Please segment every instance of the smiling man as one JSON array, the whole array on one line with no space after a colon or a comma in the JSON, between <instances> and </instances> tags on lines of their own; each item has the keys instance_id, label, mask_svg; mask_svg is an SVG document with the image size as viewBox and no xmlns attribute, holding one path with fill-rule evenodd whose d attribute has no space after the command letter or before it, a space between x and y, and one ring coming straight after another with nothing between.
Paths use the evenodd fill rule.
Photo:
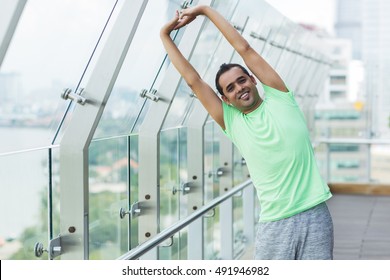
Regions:
<instances>
[{"instance_id":1,"label":"smiling man","mask_svg":"<svg viewBox=\"0 0 390 280\"><path fill-rule=\"evenodd\" d=\"M196 6L176 13L175 17L161 29L160 36L171 61L211 116L221 127L225 133L237 147L245 159L258 196L261 209L257 231L255 259L333 259L333 223L325 201L332 196L328 187L321 178L316 162L304 116L295 100L292 92L288 89L279 75L218 12L207 6ZM192 22L200 14L209 18L242 58L253 75L244 67L238 64L222 64L216 76L216 86L221 98L213 90L200 76L194 67L187 61L169 36L172 31ZM265 93L264 101L260 96L257 87L257 79L261 83Z\"/></svg>"}]
</instances>

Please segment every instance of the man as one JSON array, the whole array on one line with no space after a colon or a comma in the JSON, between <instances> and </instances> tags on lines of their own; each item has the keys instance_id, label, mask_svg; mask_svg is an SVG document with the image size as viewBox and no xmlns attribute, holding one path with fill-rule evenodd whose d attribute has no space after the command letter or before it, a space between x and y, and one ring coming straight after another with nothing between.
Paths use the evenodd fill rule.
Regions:
<instances>
[{"instance_id":1,"label":"man","mask_svg":"<svg viewBox=\"0 0 390 280\"><path fill-rule=\"evenodd\" d=\"M293 96L278 74L218 12L207 6L197 6L176 12L176 16L162 28L160 33L163 44L171 61L211 116L238 148L245 159L260 202L261 210L256 239L255 259L333 259L333 224L325 201L332 196L327 185L322 180L315 162L314 155L304 117ZM172 31L188 24L200 15L208 17L243 59L253 76L243 66L236 64L223 64L216 76L216 86L221 96L221 100L209 85L203 80L195 69L183 56L170 37ZM265 92L265 99L260 98L255 77L261 82Z\"/></svg>"}]
</instances>

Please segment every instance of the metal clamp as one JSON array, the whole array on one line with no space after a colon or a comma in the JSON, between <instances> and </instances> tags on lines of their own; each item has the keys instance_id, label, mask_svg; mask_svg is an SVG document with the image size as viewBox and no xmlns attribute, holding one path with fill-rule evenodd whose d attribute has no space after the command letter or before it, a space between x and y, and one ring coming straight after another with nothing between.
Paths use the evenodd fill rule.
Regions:
<instances>
[{"instance_id":1,"label":"metal clamp","mask_svg":"<svg viewBox=\"0 0 390 280\"><path fill-rule=\"evenodd\" d=\"M43 244L39 242L35 243L34 248L34 255L39 258L40 257L42 256L44 252L47 252L49 255L49 257L51 260L58 256L60 256L62 252L61 245L61 238L59 235L57 238L50 240L49 245L49 249L44 249L44 245Z\"/></svg>"},{"instance_id":2,"label":"metal clamp","mask_svg":"<svg viewBox=\"0 0 390 280\"><path fill-rule=\"evenodd\" d=\"M208 173L208 177L211 178L213 175L219 177L223 176L225 173L225 169L222 167L219 168L215 171L211 171Z\"/></svg>"},{"instance_id":3,"label":"metal clamp","mask_svg":"<svg viewBox=\"0 0 390 280\"><path fill-rule=\"evenodd\" d=\"M212 208L210 211L212 212L204 215L203 214L203 218L211 218L215 216L216 212L215 213L215 208Z\"/></svg>"},{"instance_id":4,"label":"metal clamp","mask_svg":"<svg viewBox=\"0 0 390 280\"><path fill-rule=\"evenodd\" d=\"M172 247L172 246L174 243L174 238L173 238L174 236L173 235L169 237L169 242L165 244L164 243L160 244L159 243L159 247Z\"/></svg>"},{"instance_id":5,"label":"metal clamp","mask_svg":"<svg viewBox=\"0 0 390 280\"><path fill-rule=\"evenodd\" d=\"M140 94L141 97L143 98L147 98L155 102L159 101L160 98L156 95L157 91L158 90L152 89L148 91L147 89L142 89L141 93Z\"/></svg>"},{"instance_id":6,"label":"metal clamp","mask_svg":"<svg viewBox=\"0 0 390 280\"><path fill-rule=\"evenodd\" d=\"M191 188L191 186L189 182L183 184L179 187L181 188L177 188L174 186L172 190L172 194L174 195L178 192L182 192L183 194L184 195L190 192Z\"/></svg>"},{"instance_id":7,"label":"metal clamp","mask_svg":"<svg viewBox=\"0 0 390 280\"><path fill-rule=\"evenodd\" d=\"M245 29L243 27L236 24L232 23L233 27L237 30L241 32L242 31Z\"/></svg>"},{"instance_id":8,"label":"metal clamp","mask_svg":"<svg viewBox=\"0 0 390 280\"><path fill-rule=\"evenodd\" d=\"M128 214L130 214L130 218L132 219L140 215L141 213L140 203L139 202L135 202L130 206L130 210L128 211L127 212L124 208L120 208L119 214L121 219L122 219Z\"/></svg>"},{"instance_id":9,"label":"metal clamp","mask_svg":"<svg viewBox=\"0 0 390 280\"><path fill-rule=\"evenodd\" d=\"M241 243L246 244L248 242L248 238L245 236L243 231L238 231L240 232L237 232L234 238L234 243Z\"/></svg>"},{"instance_id":10,"label":"metal clamp","mask_svg":"<svg viewBox=\"0 0 390 280\"><path fill-rule=\"evenodd\" d=\"M78 103L78 104L85 105L86 101L87 101L86 98L82 97L81 95L84 89L82 89L78 92L80 93L72 93L72 90L68 88L67 88L62 92L61 97L65 100L66 100L70 99Z\"/></svg>"},{"instance_id":11,"label":"metal clamp","mask_svg":"<svg viewBox=\"0 0 390 280\"><path fill-rule=\"evenodd\" d=\"M189 93L189 97L198 99L197 95L195 93L191 92Z\"/></svg>"}]
</instances>

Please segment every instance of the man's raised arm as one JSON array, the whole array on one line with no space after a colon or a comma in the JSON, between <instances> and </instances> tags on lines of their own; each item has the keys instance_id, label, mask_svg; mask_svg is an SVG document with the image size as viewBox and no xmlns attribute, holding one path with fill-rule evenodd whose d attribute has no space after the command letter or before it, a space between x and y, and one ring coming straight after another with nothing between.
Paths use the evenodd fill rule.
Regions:
<instances>
[{"instance_id":1,"label":"man's raised arm","mask_svg":"<svg viewBox=\"0 0 390 280\"><path fill-rule=\"evenodd\" d=\"M198 98L202 104L214 120L224 129L225 129L223 117L222 101L216 94L212 88L202 79L196 70L182 54L173 41L170 36L170 33L174 30L184 25L180 21L178 12L177 11L175 17L170 21L161 29L160 34L161 39L169 57L172 63Z\"/></svg>"},{"instance_id":2,"label":"man's raised arm","mask_svg":"<svg viewBox=\"0 0 390 280\"><path fill-rule=\"evenodd\" d=\"M247 66L256 77L264 84L282 91L288 91L283 81L276 71L257 53L234 27L220 14L209 6L195 6L195 7L182 10L180 17L181 20L178 26L179 27L186 24L194 19L197 15L204 15L209 18L220 31L227 40L242 58Z\"/></svg>"}]
</instances>

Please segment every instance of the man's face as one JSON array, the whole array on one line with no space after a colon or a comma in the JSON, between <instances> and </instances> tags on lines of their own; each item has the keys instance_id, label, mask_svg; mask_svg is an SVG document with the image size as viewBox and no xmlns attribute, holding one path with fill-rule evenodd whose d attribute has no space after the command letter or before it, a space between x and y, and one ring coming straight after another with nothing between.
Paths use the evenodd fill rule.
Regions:
<instances>
[{"instance_id":1,"label":"man's face","mask_svg":"<svg viewBox=\"0 0 390 280\"><path fill-rule=\"evenodd\" d=\"M232 105L245 114L250 112L256 109L261 103L261 99L257 90L256 85L257 84L255 78L246 74L238 67L234 67L229 70L220 76L219 83L223 91L224 95L222 97L223 101L227 103Z\"/></svg>"}]
</instances>

